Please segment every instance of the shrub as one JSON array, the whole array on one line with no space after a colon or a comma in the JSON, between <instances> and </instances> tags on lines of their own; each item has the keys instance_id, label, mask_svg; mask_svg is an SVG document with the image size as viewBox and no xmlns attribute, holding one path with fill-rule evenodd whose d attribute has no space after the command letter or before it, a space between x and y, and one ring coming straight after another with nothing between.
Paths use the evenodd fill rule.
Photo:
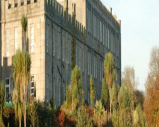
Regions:
<instances>
[{"instance_id":1,"label":"shrub","mask_svg":"<svg viewBox=\"0 0 159 127\"><path fill-rule=\"evenodd\" d=\"M92 121L88 114L86 112L86 108L84 106L80 106L77 110L76 116L75 120L76 118L76 127L92 127L93 126Z\"/></svg>"},{"instance_id":2,"label":"shrub","mask_svg":"<svg viewBox=\"0 0 159 127\"><path fill-rule=\"evenodd\" d=\"M58 117L59 124L60 126L64 126L65 118L65 112L62 110L61 110Z\"/></svg>"},{"instance_id":3,"label":"shrub","mask_svg":"<svg viewBox=\"0 0 159 127\"><path fill-rule=\"evenodd\" d=\"M103 106L101 101L96 101L95 108L94 119L94 123L98 126L100 127L101 126L105 125L107 120L107 114Z\"/></svg>"}]
</instances>

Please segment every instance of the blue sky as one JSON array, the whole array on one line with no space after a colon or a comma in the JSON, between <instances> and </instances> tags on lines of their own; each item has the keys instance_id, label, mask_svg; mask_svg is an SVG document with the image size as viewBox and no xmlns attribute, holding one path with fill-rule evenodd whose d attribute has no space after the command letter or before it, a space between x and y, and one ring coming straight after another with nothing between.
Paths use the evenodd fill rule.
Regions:
<instances>
[{"instance_id":1,"label":"blue sky","mask_svg":"<svg viewBox=\"0 0 159 127\"><path fill-rule=\"evenodd\" d=\"M159 0L101 0L103 3L107 8L108 10L111 6L114 14L116 14L118 19L121 19L121 24L122 24L121 28L122 46L122 72L125 66L133 66L135 70L135 73L139 83L138 88L139 89L144 91L145 89L145 84L148 72L149 72L149 64L151 49L155 46L159 46Z\"/></svg>"}]
</instances>

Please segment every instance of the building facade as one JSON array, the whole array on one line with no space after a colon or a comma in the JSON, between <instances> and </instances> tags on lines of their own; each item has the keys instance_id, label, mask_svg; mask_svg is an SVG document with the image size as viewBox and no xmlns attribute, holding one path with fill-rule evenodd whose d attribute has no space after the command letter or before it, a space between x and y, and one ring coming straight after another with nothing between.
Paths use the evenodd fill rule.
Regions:
<instances>
[{"instance_id":1,"label":"building facade","mask_svg":"<svg viewBox=\"0 0 159 127\"><path fill-rule=\"evenodd\" d=\"M98 0L34 0L3 0L1 3L1 44L0 62L1 66L1 78L5 81L7 94L11 92L12 80L12 59L18 49L23 49L23 41L21 22L22 15L27 16L27 40L28 52L30 53L32 62L31 69L31 80L28 88L29 94L34 94L34 90L36 89L36 98L48 102L54 97L55 103L60 106L65 99L66 84L70 85L71 75L71 47L73 31L73 27L75 29L76 51L76 65L80 68L82 77L82 86L84 90L84 99L89 101L89 83L90 75L92 75L97 93L96 98L100 98L102 78L103 78L103 69L104 57L107 52L111 51L114 57L115 62L118 75L117 82L121 85L121 22L117 20L115 15L112 15L112 8L109 12L102 3ZM75 23L73 23L73 19L75 19Z\"/></svg>"}]
</instances>

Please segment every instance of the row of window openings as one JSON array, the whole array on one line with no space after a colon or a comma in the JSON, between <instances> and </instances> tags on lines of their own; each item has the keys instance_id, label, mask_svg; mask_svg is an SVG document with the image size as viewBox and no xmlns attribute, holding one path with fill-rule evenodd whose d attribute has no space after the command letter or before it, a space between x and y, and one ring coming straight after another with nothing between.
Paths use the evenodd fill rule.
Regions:
<instances>
[{"instance_id":1,"label":"row of window openings","mask_svg":"<svg viewBox=\"0 0 159 127\"><path fill-rule=\"evenodd\" d=\"M88 75L95 74L93 75L95 79L96 77L97 79L97 58L94 58L94 63L93 61L94 65L92 72L91 69L91 64L93 67L93 64L92 64L90 55L88 55ZM101 61L100 64L99 68L100 66L99 70L100 72L99 71L100 75L100 80L102 80L103 74L103 65Z\"/></svg>"},{"instance_id":2,"label":"row of window openings","mask_svg":"<svg viewBox=\"0 0 159 127\"><path fill-rule=\"evenodd\" d=\"M34 51L34 26L32 23L30 26L30 52L33 53ZM11 54L10 53L9 49L10 43L9 28L8 30L7 28L6 33L6 55L7 57ZM14 44L15 54L18 49L18 28L16 28L18 27L14 28Z\"/></svg>"},{"instance_id":3,"label":"row of window openings","mask_svg":"<svg viewBox=\"0 0 159 127\"><path fill-rule=\"evenodd\" d=\"M6 100L9 101L10 91L11 93L10 88L10 80L11 79L7 78L5 80L5 90L6 96ZM30 94L33 96L35 96L35 90L36 88L34 80L34 76L31 76L30 89Z\"/></svg>"},{"instance_id":4,"label":"row of window openings","mask_svg":"<svg viewBox=\"0 0 159 127\"><path fill-rule=\"evenodd\" d=\"M14 6L16 9L18 5L18 0L15 0L14 3L13 7ZM13 6L12 5L10 2L8 5L8 9L9 9ZM21 6L25 5L24 4L24 0L21 0ZM31 2L31 0L27 0L27 4L30 4ZM37 3L37 0L34 0L34 3Z\"/></svg>"},{"instance_id":5,"label":"row of window openings","mask_svg":"<svg viewBox=\"0 0 159 127\"><path fill-rule=\"evenodd\" d=\"M102 41L104 46L105 44L107 48L108 47L109 50L110 46L110 33L108 28L103 24L101 23L103 22L99 21L99 27L100 29L97 28L98 25L96 24L97 20L96 22L97 19L95 15L93 15L93 25L94 29L93 33L94 37L99 38L101 43ZM88 13L88 32L92 32L91 29L91 25L90 21L91 17L89 11ZM118 41L115 42L120 43ZM103 30L102 28L103 25ZM105 35L106 32L106 37ZM116 36L112 37L113 38ZM99 33L98 31L99 29Z\"/></svg>"}]
</instances>

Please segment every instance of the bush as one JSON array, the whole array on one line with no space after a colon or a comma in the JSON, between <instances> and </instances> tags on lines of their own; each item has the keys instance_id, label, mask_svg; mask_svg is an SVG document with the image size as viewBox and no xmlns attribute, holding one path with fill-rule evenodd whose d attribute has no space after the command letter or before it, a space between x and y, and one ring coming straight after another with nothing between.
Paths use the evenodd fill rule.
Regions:
<instances>
[{"instance_id":1,"label":"bush","mask_svg":"<svg viewBox=\"0 0 159 127\"><path fill-rule=\"evenodd\" d=\"M65 118L65 112L62 110L61 110L58 116L59 125L62 126L64 126Z\"/></svg>"},{"instance_id":2,"label":"bush","mask_svg":"<svg viewBox=\"0 0 159 127\"><path fill-rule=\"evenodd\" d=\"M94 122L98 127L103 126L106 124L107 118L107 114L103 106L101 101L96 101L95 108L94 118Z\"/></svg>"},{"instance_id":3,"label":"bush","mask_svg":"<svg viewBox=\"0 0 159 127\"><path fill-rule=\"evenodd\" d=\"M75 120L76 118L76 127L92 127L93 126L92 121L88 114L86 112L86 107L82 106L80 106L77 110L76 116Z\"/></svg>"},{"instance_id":4,"label":"bush","mask_svg":"<svg viewBox=\"0 0 159 127\"><path fill-rule=\"evenodd\" d=\"M37 101L39 102L34 102L33 104L29 104L27 107L27 120L28 122L26 123L30 123L33 127L35 126L37 127L50 126L52 125L52 121L53 115L54 114L52 110L45 105L44 102Z\"/></svg>"}]
</instances>

